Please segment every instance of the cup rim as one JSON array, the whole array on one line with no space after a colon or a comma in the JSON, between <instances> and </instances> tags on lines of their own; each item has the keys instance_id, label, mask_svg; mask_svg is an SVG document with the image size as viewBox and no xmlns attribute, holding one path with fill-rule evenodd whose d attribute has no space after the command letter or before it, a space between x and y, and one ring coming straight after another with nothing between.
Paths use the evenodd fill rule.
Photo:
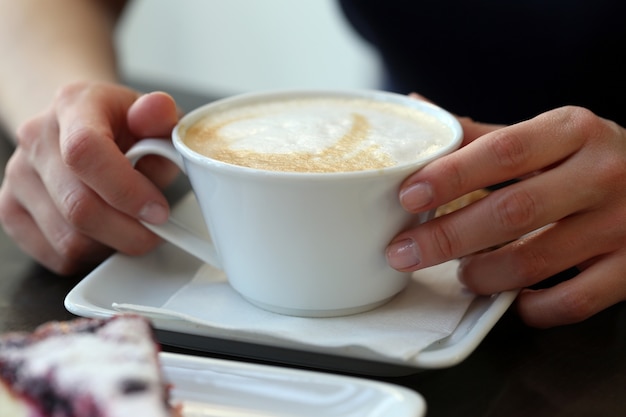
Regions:
<instances>
[{"instance_id":1,"label":"cup rim","mask_svg":"<svg viewBox=\"0 0 626 417\"><path fill-rule=\"evenodd\" d=\"M242 174L272 176L284 178L296 177L300 178L333 179L339 177L364 177L379 176L384 173L415 171L434 160L450 153L459 148L463 139L463 129L458 120L448 111L432 103L413 98L407 95L379 90L357 89L284 89L280 90L265 90L238 94L213 101L194 109L182 117L172 131L172 140L175 147L183 157L197 164L216 168L233 173ZM326 172L312 172L278 171L255 168L232 164L215 159L199 153L187 147L182 140L182 132L194 123L210 110L228 106L234 103L260 101L268 98L275 99L285 97L305 97L369 98L379 101L386 101L409 106L437 116L453 133L453 138L446 144L431 154L416 160L383 168L352 171Z\"/></svg>"}]
</instances>

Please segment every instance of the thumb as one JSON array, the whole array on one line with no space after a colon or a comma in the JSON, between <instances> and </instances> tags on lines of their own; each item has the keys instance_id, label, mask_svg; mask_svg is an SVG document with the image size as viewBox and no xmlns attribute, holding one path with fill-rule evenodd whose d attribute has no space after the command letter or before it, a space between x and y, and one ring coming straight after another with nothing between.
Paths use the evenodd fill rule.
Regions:
<instances>
[{"instance_id":1,"label":"thumb","mask_svg":"<svg viewBox=\"0 0 626 417\"><path fill-rule=\"evenodd\" d=\"M174 127L178 121L179 113L174 99L168 94L161 92L152 92L139 97L127 111L127 122L130 133L138 139L150 137L157 138L169 138ZM147 155L137 162L136 168L145 175L160 188L164 188L176 178L178 171L176 165L164 158L154 155Z\"/></svg>"},{"instance_id":2,"label":"thumb","mask_svg":"<svg viewBox=\"0 0 626 417\"><path fill-rule=\"evenodd\" d=\"M172 130L178 121L179 113L174 99L168 94L161 92L153 92L141 96L134 102L128 110L127 117L128 127L132 135L138 138L153 137L169 137Z\"/></svg>"}]
</instances>

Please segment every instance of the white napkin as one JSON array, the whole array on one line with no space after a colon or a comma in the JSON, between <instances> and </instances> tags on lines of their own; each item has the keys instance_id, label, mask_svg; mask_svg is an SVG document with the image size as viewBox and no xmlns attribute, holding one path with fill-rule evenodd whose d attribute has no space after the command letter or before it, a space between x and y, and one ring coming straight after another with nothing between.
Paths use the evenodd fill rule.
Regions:
<instances>
[{"instance_id":1,"label":"white napkin","mask_svg":"<svg viewBox=\"0 0 626 417\"><path fill-rule=\"evenodd\" d=\"M465 290L456 277L458 262L453 261L416 272L406 289L384 305L368 312L343 317L323 318L306 318L287 316L266 311L250 304L229 286L223 273L207 265L202 266L191 281L174 294L160 307L153 307L114 303L113 308L119 311L136 312L155 317L182 320L210 328L224 330L234 335L256 335L265 340L269 339L282 340L313 346L339 348L347 352L364 349L373 352L378 356L402 362L410 362L419 352L433 343L449 335L454 331L474 297L469 291Z\"/></svg>"}]
</instances>

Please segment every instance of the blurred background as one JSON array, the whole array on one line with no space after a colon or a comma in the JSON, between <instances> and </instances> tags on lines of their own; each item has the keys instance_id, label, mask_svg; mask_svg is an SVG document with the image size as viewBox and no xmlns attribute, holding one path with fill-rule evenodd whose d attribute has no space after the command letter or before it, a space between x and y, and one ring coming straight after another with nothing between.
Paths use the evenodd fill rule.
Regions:
<instances>
[{"instance_id":1,"label":"blurred background","mask_svg":"<svg viewBox=\"0 0 626 417\"><path fill-rule=\"evenodd\" d=\"M121 70L127 80L146 85L169 86L216 97L254 90L281 88L375 88L379 85L380 71L377 55L352 29L344 19L335 0L186 0L182 1L160 0L135 0L128 9L117 33L117 40L121 56Z\"/></svg>"}]
</instances>

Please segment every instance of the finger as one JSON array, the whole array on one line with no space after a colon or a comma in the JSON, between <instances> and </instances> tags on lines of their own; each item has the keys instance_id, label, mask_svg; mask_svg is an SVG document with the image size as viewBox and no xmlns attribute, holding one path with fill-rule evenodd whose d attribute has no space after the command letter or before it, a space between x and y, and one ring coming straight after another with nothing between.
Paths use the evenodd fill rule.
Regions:
<instances>
[{"instance_id":1,"label":"finger","mask_svg":"<svg viewBox=\"0 0 626 417\"><path fill-rule=\"evenodd\" d=\"M75 256L68 255L72 251L67 251L57 252L57 248L50 244L50 243L41 232L37 224L27 211L20 208L11 213L11 228L6 230L9 235L18 245L23 252L28 254L41 265L59 275L66 276L81 273L89 269L109 256L113 251L109 248L102 245L97 245L87 250L81 250L80 253L84 253L86 256L79 256L77 251Z\"/></svg>"},{"instance_id":2,"label":"finger","mask_svg":"<svg viewBox=\"0 0 626 417\"><path fill-rule=\"evenodd\" d=\"M27 253L44 266L59 274L66 275L82 271L85 267L90 266L99 261L109 254L111 250L81 236L72 240L73 244L68 244L69 228L64 219L60 216L53 203L49 198L41 182L32 171L18 170L12 167L21 159L19 147L7 166L4 182L0 192L0 200L3 226L8 235L12 237L22 250ZM38 222L34 219L32 213L37 216ZM25 207L30 207L32 211L28 211ZM72 249L81 247L80 251ZM33 199L33 195L36 201L28 201ZM15 181L16 176L20 181Z\"/></svg>"},{"instance_id":3,"label":"finger","mask_svg":"<svg viewBox=\"0 0 626 417\"><path fill-rule=\"evenodd\" d=\"M38 220L43 231L65 257L76 259L76 252L91 253L95 241L126 254L133 255L142 255L160 243L160 239L146 228L134 218L119 211L105 202L90 188L80 181L54 157L50 162L40 169L45 187L32 195L23 198L32 202L27 205L33 208L33 217ZM54 204L42 204L42 196L50 196ZM53 217L57 212L60 219ZM34 187L24 188L32 191ZM55 229L62 226L61 230Z\"/></svg>"},{"instance_id":4,"label":"finger","mask_svg":"<svg viewBox=\"0 0 626 417\"><path fill-rule=\"evenodd\" d=\"M131 106L128 112L128 124L130 132L138 138L170 138L172 130L178 121L179 113L175 102L172 97L165 93L159 92L153 92L142 96ZM158 187L162 189L169 185L176 177L179 172L178 166L165 158L151 155L141 158L134 167L152 181Z\"/></svg>"},{"instance_id":5,"label":"finger","mask_svg":"<svg viewBox=\"0 0 626 417\"><path fill-rule=\"evenodd\" d=\"M61 257L71 262L94 253L103 253L102 245L130 255L140 255L154 248L161 241L158 237L144 227L135 219L117 210L106 203L69 170L62 160L59 153L56 129L54 123L32 123L22 128L22 135L38 137L37 146L31 146L32 151L27 153L26 161L21 162L20 158L23 154L19 147L14 160L14 166L27 168L11 170L11 182L19 200L29 211L42 233ZM28 167L35 167L36 171Z\"/></svg>"},{"instance_id":6,"label":"finger","mask_svg":"<svg viewBox=\"0 0 626 417\"><path fill-rule=\"evenodd\" d=\"M108 112L103 111L101 102L94 100L86 100L83 106L75 106L70 109L64 107L58 114L61 143L60 150L64 162L81 180L107 203L116 209L133 217L154 223L163 223L169 215L167 201L157 187L147 178L135 169L121 152L116 142L114 131L123 129L126 125L126 107L122 113L122 108L128 103L115 101L111 103L104 100L106 105L119 107Z\"/></svg>"},{"instance_id":7,"label":"finger","mask_svg":"<svg viewBox=\"0 0 626 417\"><path fill-rule=\"evenodd\" d=\"M178 110L174 99L168 94L161 92L152 92L144 95L138 98L131 106L128 111L127 121L130 132L138 138L153 137L169 138L172 130L178 121Z\"/></svg>"},{"instance_id":8,"label":"finger","mask_svg":"<svg viewBox=\"0 0 626 417\"><path fill-rule=\"evenodd\" d=\"M562 108L538 116L534 119L488 133L453 153L434 161L407 179L401 188L400 197L403 207L412 212L425 211L441 205L471 191L522 176L544 168L564 159L582 147L589 130L582 127L579 114Z\"/></svg>"},{"instance_id":9,"label":"finger","mask_svg":"<svg viewBox=\"0 0 626 417\"><path fill-rule=\"evenodd\" d=\"M588 219L593 215L581 213L562 220L494 251L469 256L461 260L459 271L459 278L472 291L479 294L491 294L507 290L527 287L535 284L575 265L579 265L592 258L615 251L621 247L625 231L618 228L614 217L607 214L596 215L592 220ZM586 230L583 235L580 230Z\"/></svg>"},{"instance_id":10,"label":"finger","mask_svg":"<svg viewBox=\"0 0 626 417\"><path fill-rule=\"evenodd\" d=\"M457 258L516 239L521 236L548 224L555 222L592 204L598 197L592 187L585 187L585 181L576 181L576 177L571 175L567 167L560 166L541 175L493 192L486 197L462 209L401 233L393 239L387 250L388 263L394 268L405 271L419 269Z\"/></svg>"},{"instance_id":11,"label":"finger","mask_svg":"<svg viewBox=\"0 0 626 417\"><path fill-rule=\"evenodd\" d=\"M58 265L58 257L53 249L37 227L28 212L19 204L10 191L5 181L0 189L0 210L1 220L5 233L13 239L24 252L30 255L45 266L55 270Z\"/></svg>"},{"instance_id":12,"label":"finger","mask_svg":"<svg viewBox=\"0 0 626 417\"><path fill-rule=\"evenodd\" d=\"M626 300L626 291L624 285L624 270L626 270L626 250L621 250L598 260L574 278L547 289L535 290L526 289L521 292L516 303L517 310L520 316L528 325L541 328L580 322L616 303Z\"/></svg>"},{"instance_id":13,"label":"finger","mask_svg":"<svg viewBox=\"0 0 626 417\"><path fill-rule=\"evenodd\" d=\"M29 213L18 204L8 203L6 197L2 197L1 201L2 220L5 232L16 242L18 246L23 252L28 254L40 264L46 268L60 275L69 275L80 272L83 268L77 265L74 260L69 260L59 255L46 238L45 238ZM6 192L2 189L0 193Z\"/></svg>"}]
</instances>

